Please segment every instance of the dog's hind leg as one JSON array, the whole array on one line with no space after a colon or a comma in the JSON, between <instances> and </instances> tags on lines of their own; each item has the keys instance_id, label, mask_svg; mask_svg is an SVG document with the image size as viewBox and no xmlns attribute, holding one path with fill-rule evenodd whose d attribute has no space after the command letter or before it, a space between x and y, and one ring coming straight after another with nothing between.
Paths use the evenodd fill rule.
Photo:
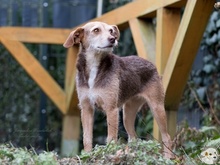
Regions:
<instances>
[{"instance_id":1,"label":"dog's hind leg","mask_svg":"<svg viewBox=\"0 0 220 165\"><path fill-rule=\"evenodd\" d=\"M154 81L148 83L145 89L142 93L142 95L146 100L150 108L157 123L159 127L160 132L162 137L164 151L164 155L166 158L170 158L174 156L173 155L171 151L172 142L167 130L167 121L166 114L164 106L164 94L162 84L160 81Z\"/></svg>"},{"instance_id":2,"label":"dog's hind leg","mask_svg":"<svg viewBox=\"0 0 220 165\"><path fill-rule=\"evenodd\" d=\"M137 137L135 130L135 126L134 125L136 117L136 115L138 111L146 101L144 100L143 99L143 98L137 96L135 97L134 97L129 100L124 104L123 109L123 120L124 126L128 135L129 140L130 140Z\"/></svg>"}]
</instances>

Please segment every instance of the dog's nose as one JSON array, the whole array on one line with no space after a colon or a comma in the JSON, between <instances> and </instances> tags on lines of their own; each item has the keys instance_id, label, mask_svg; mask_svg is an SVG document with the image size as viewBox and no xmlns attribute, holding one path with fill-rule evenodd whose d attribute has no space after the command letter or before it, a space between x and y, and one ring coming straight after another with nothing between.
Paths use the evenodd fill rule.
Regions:
<instances>
[{"instance_id":1,"label":"dog's nose","mask_svg":"<svg viewBox=\"0 0 220 165\"><path fill-rule=\"evenodd\" d=\"M109 37L108 39L112 45L113 44L114 44L116 39L114 38L116 37Z\"/></svg>"}]
</instances>

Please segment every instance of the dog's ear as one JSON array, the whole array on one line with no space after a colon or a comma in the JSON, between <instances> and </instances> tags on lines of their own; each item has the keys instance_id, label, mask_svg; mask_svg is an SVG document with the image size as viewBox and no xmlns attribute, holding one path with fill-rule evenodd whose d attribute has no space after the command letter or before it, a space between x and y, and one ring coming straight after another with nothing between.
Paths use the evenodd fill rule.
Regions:
<instances>
[{"instance_id":1,"label":"dog's ear","mask_svg":"<svg viewBox=\"0 0 220 165\"><path fill-rule=\"evenodd\" d=\"M114 36L115 36L118 41L120 37L120 32L117 26L116 25L112 25L112 26L114 30Z\"/></svg>"},{"instance_id":2,"label":"dog's ear","mask_svg":"<svg viewBox=\"0 0 220 165\"><path fill-rule=\"evenodd\" d=\"M78 28L74 31L72 31L63 45L65 48L69 48L76 44L78 44L82 41L84 34L84 29L82 28Z\"/></svg>"}]
</instances>

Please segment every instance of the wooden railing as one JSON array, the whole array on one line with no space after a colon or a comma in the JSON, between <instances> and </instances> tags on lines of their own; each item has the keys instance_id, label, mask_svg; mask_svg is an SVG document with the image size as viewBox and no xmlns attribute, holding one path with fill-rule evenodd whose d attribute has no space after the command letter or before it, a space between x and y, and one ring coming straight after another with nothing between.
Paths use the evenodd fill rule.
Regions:
<instances>
[{"instance_id":1,"label":"wooden railing","mask_svg":"<svg viewBox=\"0 0 220 165\"><path fill-rule=\"evenodd\" d=\"M155 63L159 72L163 77L163 83L166 93L165 105L168 119L168 128L171 135L174 136L176 129L176 122L178 106L194 59L200 44L201 39L214 4L216 0L137 0L117 9L107 13L97 18L90 21L102 21L111 24L117 24L120 30L130 27L137 51L139 56L147 59ZM79 111L76 106L78 102L75 89L75 75L76 71L75 64L78 49L74 47L68 50L66 61L66 67L65 90L60 87L49 74L34 57L24 45L23 43L31 43L62 44L73 29L30 28L18 27L2 27L0 30L0 41L11 54L21 65L26 71L61 111L64 115L63 130L63 148L71 143L65 143L65 140L70 141L79 139ZM154 121L154 137L159 139L159 132L156 124ZM156 17L156 28L149 20ZM181 16L181 11L184 6L184 12Z\"/></svg>"}]
</instances>

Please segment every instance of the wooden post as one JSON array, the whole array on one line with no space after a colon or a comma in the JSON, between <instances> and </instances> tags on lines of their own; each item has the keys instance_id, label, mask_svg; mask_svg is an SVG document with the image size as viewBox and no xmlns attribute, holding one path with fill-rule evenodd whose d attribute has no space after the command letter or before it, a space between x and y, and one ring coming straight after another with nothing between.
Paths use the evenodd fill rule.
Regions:
<instances>
[{"instance_id":1,"label":"wooden post","mask_svg":"<svg viewBox=\"0 0 220 165\"><path fill-rule=\"evenodd\" d=\"M69 49L68 50L66 61L66 76L65 83L66 101L66 115L63 116L63 124L62 139L62 143L61 154L64 156L70 156L78 154L79 145L80 131L80 114L79 110L77 106L78 102L75 87L76 64L76 63L78 48L74 47Z\"/></svg>"},{"instance_id":2,"label":"wooden post","mask_svg":"<svg viewBox=\"0 0 220 165\"><path fill-rule=\"evenodd\" d=\"M163 75L165 67L167 63L174 40L176 36L177 31L179 27L180 21L180 9L164 8L162 8L157 10L157 17L156 38L156 64L158 71L160 75ZM177 109L166 109L167 114L168 130L172 138L175 135L176 131L176 121ZM155 120L154 121L154 126L153 133L155 138L157 139L161 139L158 126ZM166 105L166 101L165 99L165 103Z\"/></svg>"},{"instance_id":3,"label":"wooden post","mask_svg":"<svg viewBox=\"0 0 220 165\"><path fill-rule=\"evenodd\" d=\"M63 120L63 129L62 136L61 155L64 156L72 156L78 154L79 146L80 128L80 117L78 116L68 115L64 115Z\"/></svg>"}]
</instances>

